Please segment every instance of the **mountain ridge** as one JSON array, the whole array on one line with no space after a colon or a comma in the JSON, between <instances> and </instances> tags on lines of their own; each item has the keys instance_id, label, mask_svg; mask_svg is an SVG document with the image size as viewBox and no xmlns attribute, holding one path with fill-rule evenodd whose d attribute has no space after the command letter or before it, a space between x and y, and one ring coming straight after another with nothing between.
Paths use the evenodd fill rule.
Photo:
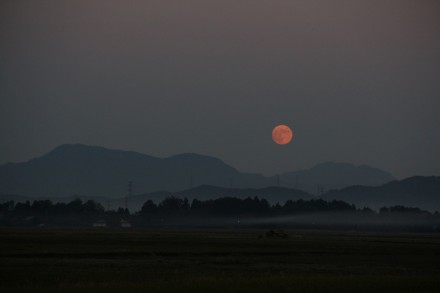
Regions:
<instances>
[{"instance_id":1,"label":"mountain ridge","mask_svg":"<svg viewBox=\"0 0 440 293\"><path fill-rule=\"evenodd\" d=\"M163 158L156 157L132 151L123 151L110 149L99 146L91 146L80 144L63 144L53 149L44 155L22 163L8 163L0 166L0 194L17 194L31 196L70 196L76 194L87 196L123 196L127 193L129 181L133 181L136 193L142 193L163 190L173 192L190 188L199 185L210 185L223 187L246 188L261 188L274 185L280 181L278 176L266 177L257 173L248 173L240 172L220 159L215 157L191 153L178 154ZM337 179L341 181L341 176L335 177L334 173L340 172L337 163L327 163L327 171L322 173L324 177L317 176L312 169L282 174L280 186L299 189L312 193L316 190L316 182L329 182L331 176ZM376 172L380 178L373 183L377 185L385 183L392 175L380 176L387 172ZM350 164L341 164L346 168L356 173L357 167ZM302 172L299 186L296 181L298 172ZM350 182L342 182L342 187L354 185ZM306 173L310 175L309 180L305 181ZM377 170L372 167L368 170Z\"/></svg>"},{"instance_id":2,"label":"mountain ridge","mask_svg":"<svg viewBox=\"0 0 440 293\"><path fill-rule=\"evenodd\" d=\"M440 210L440 176L414 176L399 180L395 180L379 186L366 186L356 185L337 190L331 190L322 195L323 200L342 200L356 205L360 207L365 206L372 208L379 208L384 206L399 205L414 207L418 207L424 209L431 210L435 209Z\"/></svg>"}]
</instances>

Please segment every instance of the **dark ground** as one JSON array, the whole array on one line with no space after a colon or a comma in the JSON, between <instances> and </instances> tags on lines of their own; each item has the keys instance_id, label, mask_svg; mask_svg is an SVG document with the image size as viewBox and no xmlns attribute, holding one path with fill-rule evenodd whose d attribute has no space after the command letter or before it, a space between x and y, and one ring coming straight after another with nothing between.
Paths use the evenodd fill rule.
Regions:
<instances>
[{"instance_id":1,"label":"dark ground","mask_svg":"<svg viewBox=\"0 0 440 293\"><path fill-rule=\"evenodd\" d=\"M201 231L78 229L52 229L0 228L0 292L24 292L28 291L47 292L111 292L116 291L131 292L135 291L144 292L440 292L440 235L390 234L342 234L327 232L286 231L289 237L285 239L280 237L260 237L267 231L235 230Z\"/></svg>"}]
</instances>

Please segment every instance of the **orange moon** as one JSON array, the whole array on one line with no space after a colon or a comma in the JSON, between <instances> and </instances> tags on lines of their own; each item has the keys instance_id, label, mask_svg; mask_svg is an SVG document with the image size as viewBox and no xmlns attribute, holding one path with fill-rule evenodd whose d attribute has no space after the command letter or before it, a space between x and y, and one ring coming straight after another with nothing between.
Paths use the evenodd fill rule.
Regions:
<instances>
[{"instance_id":1,"label":"orange moon","mask_svg":"<svg viewBox=\"0 0 440 293\"><path fill-rule=\"evenodd\" d=\"M288 144L292 139L293 137L293 133L291 129L286 125L279 125L275 127L274 127L272 131L272 138L275 143L282 145Z\"/></svg>"}]
</instances>

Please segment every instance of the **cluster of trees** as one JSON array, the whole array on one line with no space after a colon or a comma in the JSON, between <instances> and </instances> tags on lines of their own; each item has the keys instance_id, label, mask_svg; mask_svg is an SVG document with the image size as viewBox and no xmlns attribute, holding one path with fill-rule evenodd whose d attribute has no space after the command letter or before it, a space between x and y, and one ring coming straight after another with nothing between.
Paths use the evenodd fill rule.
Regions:
<instances>
[{"instance_id":1,"label":"cluster of trees","mask_svg":"<svg viewBox=\"0 0 440 293\"><path fill-rule=\"evenodd\" d=\"M54 203L49 200L37 200L33 202L15 203L11 201L0 203L0 225L7 226L30 226L41 225L66 226L90 226L97 221L106 222L108 226L118 226L121 220L128 221L135 226L164 225L184 224L189 226L201 222L196 219L204 219L203 223L209 225L211 219L227 219L238 218L246 220L248 224L257 219L292 217L302 217L301 224L307 224L319 222L321 226L331 222L340 225L355 225L352 223L367 223L377 225L384 222L392 223L408 223L433 227L438 230L440 225L440 216L438 212L432 213L418 209L400 206L384 207L377 212L367 208L359 209L354 206L342 201L306 200L288 201L284 204L270 205L266 199L259 199L258 197L242 199L229 197L205 200L194 199L191 203L185 198L169 197L157 204L150 200L146 201L139 212L131 213L126 209L107 210L100 204L91 200L84 202L79 199L74 200L68 203ZM299 224L291 221L287 225Z\"/></svg>"},{"instance_id":2,"label":"cluster of trees","mask_svg":"<svg viewBox=\"0 0 440 293\"><path fill-rule=\"evenodd\" d=\"M289 200L283 205L277 204L271 206L266 199L259 199L258 197L242 199L231 197L226 197L215 199L211 199L203 201L194 199L190 205L188 199L184 198L168 197L157 205L152 200L148 200L141 208L140 214L145 216L166 215L180 216L184 215L205 216L236 216L242 214L256 216L271 216L291 214L321 212L330 212L357 211L355 206L342 201L336 201L327 202L321 199L313 200L299 200L295 201ZM368 211L374 212L369 209Z\"/></svg>"},{"instance_id":3,"label":"cluster of trees","mask_svg":"<svg viewBox=\"0 0 440 293\"><path fill-rule=\"evenodd\" d=\"M104 207L100 204L96 202L91 200L84 202L80 199L76 199L68 203L54 203L49 200L36 200L32 202L32 205L29 201L23 202L19 202L15 204L14 201L8 201L0 204L0 212L4 213L8 212L12 212L16 214L22 214L39 215L48 214L55 215L78 214L87 214L89 215L100 214L104 212Z\"/></svg>"},{"instance_id":4,"label":"cluster of trees","mask_svg":"<svg viewBox=\"0 0 440 293\"><path fill-rule=\"evenodd\" d=\"M54 203L49 200L40 200L21 202L8 201L0 204L0 225L13 226L32 226L46 224L50 225L71 226L88 226L96 220L105 218L108 221L116 223L122 217L130 216L129 210L121 208L115 211L106 211L102 205L92 200L89 200L84 202L80 199L76 199L68 203Z\"/></svg>"}]
</instances>

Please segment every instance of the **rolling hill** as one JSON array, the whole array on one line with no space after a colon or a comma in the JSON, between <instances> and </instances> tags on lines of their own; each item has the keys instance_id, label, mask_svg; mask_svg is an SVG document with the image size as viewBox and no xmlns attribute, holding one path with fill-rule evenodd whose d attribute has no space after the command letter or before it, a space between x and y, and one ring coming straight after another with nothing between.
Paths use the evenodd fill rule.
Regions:
<instances>
[{"instance_id":1,"label":"rolling hill","mask_svg":"<svg viewBox=\"0 0 440 293\"><path fill-rule=\"evenodd\" d=\"M187 189L201 185L207 185L232 188L262 188L276 185L279 181L279 186L304 190L310 193L316 193L316 187L321 186L325 188L341 188L356 184L369 185L379 185L394 179L391 175L381 170L365 166L357 167L349 164L333 163L321 164L308 170L285 173L279 176L268 177L258 174L253 174L240 172L217 158L197 154L187 153L164 158L159 158L135 152L106 149L102 147L77 144L64 144L42 156L23 163L8 163L0 166L0 194L18 195L36 198L49 197L66 197L74 195L114 197L125 197L128 192L128 182L132 181L134 186L134 193L139 194L157 191L165 191L174 192Z\"/></svg>"},{"instance_id":2,"label":"rolling hill","mask_svg":"<svg viewBox=\"0 0 440 293\"><path fill-rule=\"evenodd\" d=\"M341 200L354 204L359 207L367 206L376 209L384 206L401 205L411 207L417 207L432 211L440 211L440 177L430 176L431 177L416 176L400 180L395 180L380 186L352 186L338 190L330 190L321 197L325 200Z\"/></svg>"},{"instance_id":3,"label":"rolling hill","mask_svg":"<svg viewBox=\"0 0 440 293\"><path fill-rule=\"evenodd\" d=\"M347 163L326 162L316 165L310 169L284 173L279 176L284 186L301 189L313 194L321 193L323 191L333 189L338 189L354 185L377 186L387 183L396 179L391 174L385 171L365 165L357 166Z\"/></svg>"}]
</instances>

